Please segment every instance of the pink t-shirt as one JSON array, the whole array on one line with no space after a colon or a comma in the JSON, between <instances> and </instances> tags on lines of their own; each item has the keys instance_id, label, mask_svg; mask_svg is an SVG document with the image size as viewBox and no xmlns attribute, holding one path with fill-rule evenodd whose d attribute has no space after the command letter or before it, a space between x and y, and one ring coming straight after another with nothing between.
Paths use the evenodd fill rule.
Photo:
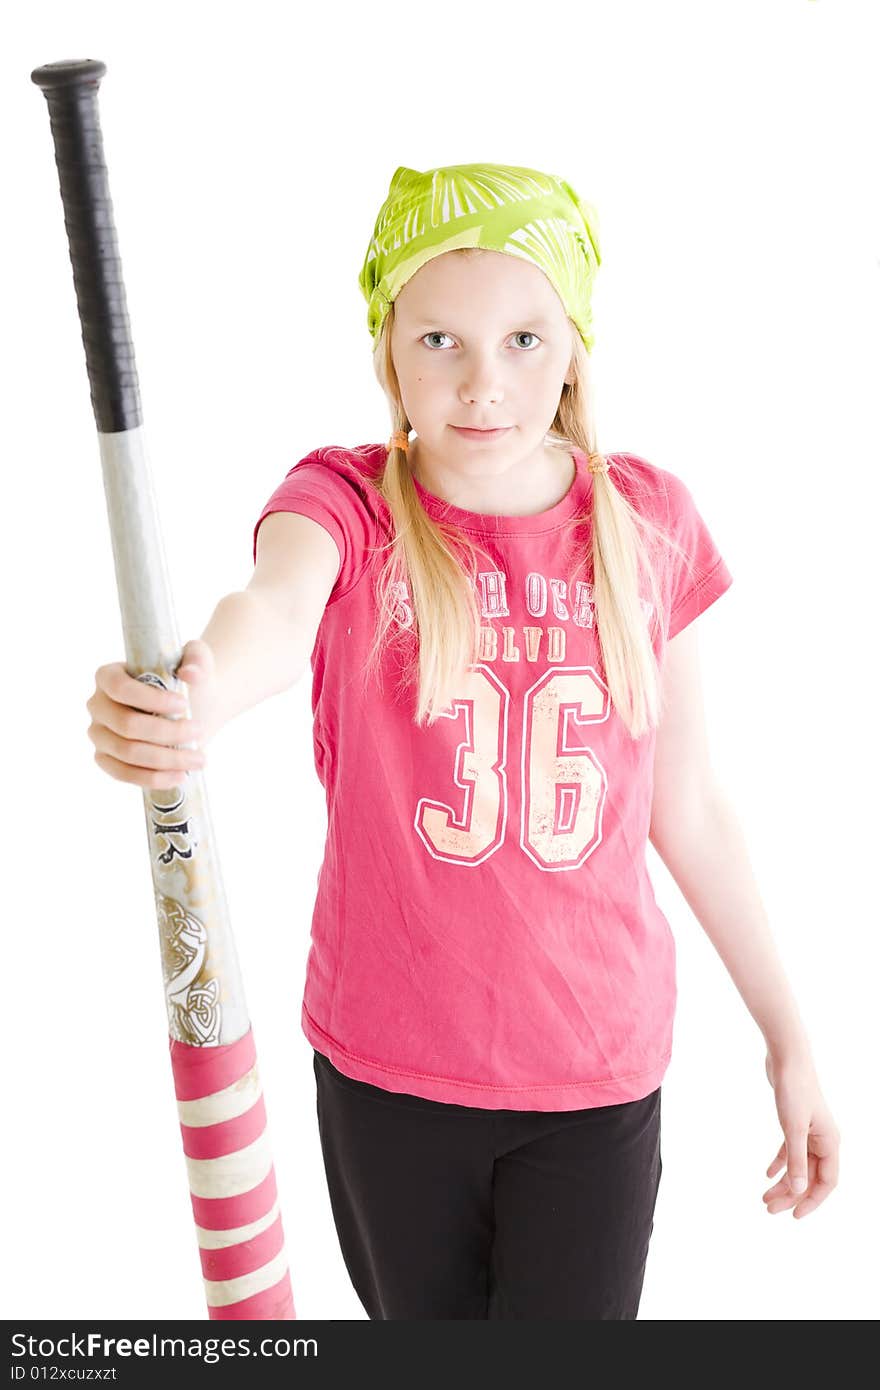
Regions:
<instances>
[{"instance_id":1,"label":"pink t-shirt","mask_svg":"<svg viewBox=\"0 0 880 1390\"><path fill-rule=\"evenodd\" d=\"M583 452L575 450L576 481L558 504L538 515L484 516L445 503L415 483L428 514L461 527L489 553L477 575L483 626L480 652L447 712L431 728L414 725L414 691L400 687L401 660L383 655L381 691L362 677L378 619L370 548L388 539L389 510L371 482L385 463L385 444L318 448L295 465L270 497L253 531L270 511L287 510L310 516L331 534L340 550L340 570L319 627L311 658L315 765L327 798L328 828L313 917L301 1024L307 1040L344 1074L391 1091L488 1109L565 1111L641 1099L659 1086L670 1060L676 995L674 938L655 899L646 864L655 732L633 741L611 706L602 676L584 550L591 529L565 524L588 511L593 482ZM683 482L634 454L608 456L616 485L685 547L665 569L662 589L672 637L724 592L733 579ZM396 608L402 628L411 624L409 594L402 591Z\"/></svg>"}]
</instances>

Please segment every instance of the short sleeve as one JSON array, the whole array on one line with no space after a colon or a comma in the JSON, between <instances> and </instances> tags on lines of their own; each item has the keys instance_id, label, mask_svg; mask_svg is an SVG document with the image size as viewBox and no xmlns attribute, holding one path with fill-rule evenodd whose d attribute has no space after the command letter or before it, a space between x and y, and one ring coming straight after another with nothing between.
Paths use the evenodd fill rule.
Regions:
<instances>
[{"instance_id":1,"label":"short sleeve","mask_svg":"<svg viewBox=\"0 0 880 1390\"><path fill-rule=\"evenodd\" d=\"M671 639L706 609L730 587L733 578L687 486L673 474L664 472L669 505L668 524L670 531L681 550L672 552L667 639Z\"/></svg>"},{"instance_id":2,"label":"short sleeve","mask_svg":"<svg viewBox=\"0 0 880 1390\"><path fill-rule=\"evenodd\" d=\"M288 511L307 516L322 526L332 537L339 551L340 565L328 602L333 602L353 588L362 575L369 557L369 550L375 543L375 525L357 478L342 468L323 462L318 455L309 455L294 466L268 499L259 516L253 530L253 560L256 564L257 537L261 523L271 512Z\"/></svg>"}]
</instances>

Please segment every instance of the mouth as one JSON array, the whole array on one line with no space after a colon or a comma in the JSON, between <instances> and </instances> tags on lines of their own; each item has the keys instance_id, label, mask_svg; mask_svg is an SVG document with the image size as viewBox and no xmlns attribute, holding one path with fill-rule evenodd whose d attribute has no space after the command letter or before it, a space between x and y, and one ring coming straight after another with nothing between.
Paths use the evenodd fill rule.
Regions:
<instances>
[{"instance_id":1,"label":"mouth","mask_svg":"<svg viewBox=\"0 0 880 1390\"><path fill-rule=\"evenodd\" d=\"M479 429L468 427L462 427L453 425L451 427L464 437L476 439L491 439L501 437L514 427L501 427L489 429Z\"/></svg>"}]
</instances>

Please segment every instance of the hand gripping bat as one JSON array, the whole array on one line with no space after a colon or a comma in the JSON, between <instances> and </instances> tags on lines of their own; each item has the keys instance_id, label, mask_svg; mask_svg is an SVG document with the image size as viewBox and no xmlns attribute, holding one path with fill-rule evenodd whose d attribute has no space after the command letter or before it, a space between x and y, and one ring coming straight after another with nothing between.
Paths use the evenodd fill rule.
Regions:
<instances>
[{"instance_id":1,"label":"hand gripping bat","mask_svg":"<svg viewBox=\"0 0 880 1390\"><path fill-rule=\"evenodd\" d=\"M229 918L202 773L193 772L183 785L144 792L144 806L167 1006L169 1049L209 1319L296 1319L254 1045ZM30 75L47 100L102 467L128 673L164 689L182 689L174 674L182 657L146 452L138 383L98 113L97 90L107 66L98 60L69 60L39 66Z\"/></svg>"}]
</instances>

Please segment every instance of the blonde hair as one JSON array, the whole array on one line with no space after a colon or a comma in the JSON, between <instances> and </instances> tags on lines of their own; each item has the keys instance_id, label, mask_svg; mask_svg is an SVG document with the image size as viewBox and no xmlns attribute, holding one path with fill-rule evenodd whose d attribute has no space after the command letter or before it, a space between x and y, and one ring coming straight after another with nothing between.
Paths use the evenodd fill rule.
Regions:
<instances>
[{"instance_id":1,"label":"blonde hair","mask_svg":"<svg viewBox=\"0 0 880 1390\"><path fill-rule=\"evenodd\" d=\"M476 583L477 557L486 553L454 527L430 516L421 503L405 451L394 445L374 485L389 507L393 525L392 540L378 549L390 552L377 580L379 620L364 675L379 675L379 655L392 630L407 649L400 685L417 684L415 723L432 725L447 708L463 672L477 659L481 622ZM660 572L663 561L657 546L682 551L672 537L633 507L605 471L593 475L592 508L571 524L592 523L592 543L584 546L583 566L592 561L592 598L605 680L613 706L635 740L660 722L661 684L651 631L665 633ZM548 446L569 451L574 445L588 455L598 453L590 399L588 353L572 320L574 383L564 383ZM375 343L373 367L391 408L392 431L410 432L391 354L393 303ZM645 575L652 598L648 621L640 597L639 570ZM615 466L639 483L624 459L615 459ZM444 254L481 255L480 248L460 248ZM410 604L401 603L408 589Z\"/></svg>"}]
</instances>

